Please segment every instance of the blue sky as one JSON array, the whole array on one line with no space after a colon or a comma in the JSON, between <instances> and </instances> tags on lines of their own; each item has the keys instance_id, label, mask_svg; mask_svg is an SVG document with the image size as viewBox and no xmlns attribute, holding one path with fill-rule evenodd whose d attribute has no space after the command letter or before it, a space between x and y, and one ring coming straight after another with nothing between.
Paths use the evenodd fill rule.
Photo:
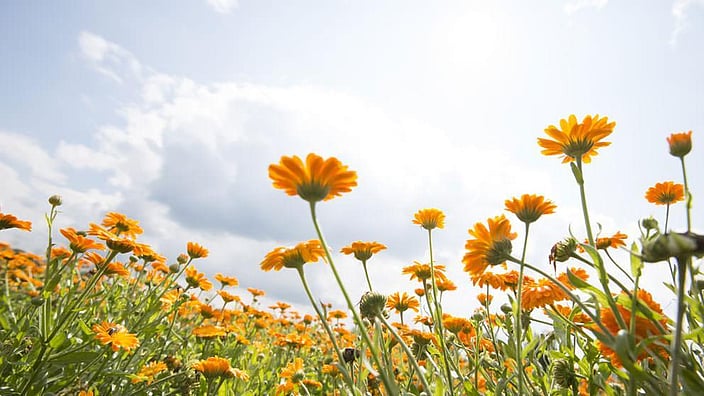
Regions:
<instances>
[{"instance_id":1,"label":"blue sky","mask_svg":"<svg viewBox=\"0 0 704 396\"><path fill-rule=\"evenodd\" d=\"M39 249L46 240L42 220L48 195L61 194L65 202L58 226L81 228L115 209L141 221L146 231L143 240L173 259L190 239L209 247L212 256L199 265L207 273L221 272L239 277L243 285L266 289L270 298L304 303L304 296L293 273L261 273L258 264L270 249L314 237L305 203L272 189L265 169L285 154L335 156L359 172L359 187L350 194L321 205L322 224L334 249L356 240L376 240L390 246L370 263L370 271L387 293L416 287L400 275L401 267L427 259L424 234L409 222L420 208L439 207L448 215L446 229L436 233L436 259L447 266L460 291L446 297L456 315L473 310L475 290L461 269L464 242L471 225L503 212L503 200L525 193L541 193L558 205L557 213L540 220L531 232L527 257L547 269L549 247L572 231L584 236L577 190L567 166L541 155L536 142L544 128L570 115L602 114L617 122L616 130L586 172L590 211L607 236L621 230L635 240L638 220L651 215L662 219L665 210L643 200L646 188L665 180L681 181L678 162L667 154L666 135L693 129L695 146L689 162L696 228L701 211L695 201L704 189L699 134L704 128L704 0L628 1L587 0L558 2L408 1L191 1L134 2L4 2L0 7L0 210L34 221L34 233L5 232L1 238L26 248ZM315 292L324 300L340 302L327 269L317 263L308 268ZM365 289L361 268L348 256L337 259L354 294ZM673 208L672 229L684 227L682 205ZM652 287L656 288L666 267L648 268Z\"/></svg>"}]
</instances>

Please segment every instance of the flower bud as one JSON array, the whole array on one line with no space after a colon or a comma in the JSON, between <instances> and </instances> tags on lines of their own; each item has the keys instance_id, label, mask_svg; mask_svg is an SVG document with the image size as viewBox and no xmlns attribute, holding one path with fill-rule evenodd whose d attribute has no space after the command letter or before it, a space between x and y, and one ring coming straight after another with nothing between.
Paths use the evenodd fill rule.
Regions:
<instances>
[{"instance_id":1,"label":"flower bud","mask_svg":"<svg viewBox=\"0 0 704 396\"><path fill-rule=\"evenodd\" d=\"M180 266L177 264L171 264L169 267L169 271L172 273L178 273L180 269Z\"/></svg>"},{"instance_id":2,"label":"flower bud","mask_svg":"<svg viewBox=\"0 0 704 396\"><path fill-rule=\"evenodd\" d=\"M51 195L53 196L49 197L48 202L53 206L61 206L62 204L62 197L59 195Z\"/></svg>"},{"instance_id":3,"label":"flower bud","mask_svg":"<svg viewBox=\"0 0 704 396\"><path fill-rule=\"evenodd\" d=\"M366 292L362 297L359 304L360 308L360 313L363 318L368 318L371 322L376 317L383 314L382 313L386 304L387 298L385 295L375 292Z\"/></svg>"},{"instance_id":4,"label":"flower bud","mask_svg":"<svg viewBox=\"0 0 704 396\"><path fill-rule=\"evenodd\" d=\"M576 250L577 243L574 238L568 238L564 240L557 243L552 247L551 252L549 256L549 260L554 266L558 262L564 262L568 260Z\"/></svg>"},{"instance_id":5,"label":"flower bud","mask_svg":"<svg viewBox=\"0 0 704 396\"><path fill-rule=\"evenodd\" d=\"M657 220L652 217L651 217L644 219L641 221L641 225L647 230L659 230L659 225Z\"/></svg>"},{"instance_id":6,"label":"flower bud","mask_svg":"<svg viewBox=\"0 0 704 396\"><path fill-rule=\"evenodd\" d=\"M669 146L669 150L671 155L681 158L688 154L691 151L692 145L691 139L692 131L687 132L677 133L671 134L667 139Z\"/></svg>"},{"instance_id":7,"label":"flower bud","mask_svg":"<svg viewBox=\"0 0 704 396\"><path fill-rule=\"evenodd\" d=\"M573 364L569 360L565 359L557 359L554 364L552 371L553 377L557 385L564 389L570 389L577 383L577 379Z\"/></svg>"},{"instance_id":8,"label":"flower bud","mask_svg":"<svg viewBox=\"0 0 704 396\"><path fill-rule=\"evenodd\" d=\"M666 260L672 257L700 256L704 255L704 236L695 234L691 233L671 233L658 235L654 238L644 241L641 254L644 262L657 262Z\"/></svg>"}]
</instances>

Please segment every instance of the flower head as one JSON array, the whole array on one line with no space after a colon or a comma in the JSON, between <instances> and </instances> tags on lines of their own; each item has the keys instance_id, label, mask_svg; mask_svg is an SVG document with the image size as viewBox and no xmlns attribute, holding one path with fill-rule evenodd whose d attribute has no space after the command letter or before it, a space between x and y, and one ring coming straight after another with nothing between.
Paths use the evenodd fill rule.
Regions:
<instances>
[{"instance_id":1,"label":"flower head","mask_svg":"<svg viewBox=\"0 0 704 396\"><path fill-rule=\"evenodd\" d=\"M382 244L375 241L373 242L368 242L356 241L347 246L343 247L340 252L347 255L353 254L356 259L364 262L371 258L372 255L386 249L386 246Z\"/></svg>"},{"instance_id":2,"label":"flower head","mask_svg":"<svg viewBox=\"0 0 704 396\"><path fill-rule=\"evenodd\" d=\"M692 131L687 131L689 132L674 133L669 136L667 140L669 147L670 154L676 157L682 158L686 155L691 151L692 145L691 139Z\"/></svg>"},{"instance_id":3,"label":"flower head","mask_svg":"<svg viewBox=\"0 0 704 396\"><path fill-rule=\"evenodd\" d=\"M617 248L621 246L626 246L625 242L627 235L622 233L619 231L610 237L603 237L597 238L595 243L597 249ZM584 242L588 244L588 241Z\"/></svg>"},{"instance_id":4,"label":"flower head","mask_svg":"<svg viewBox=\"0 0 704 396\"><path fill-rule=\"evenodd\" d=\"M402 268L402 273L406 274L411 276L411 280L426 281L432 278L432 269L434 269L436 280L447 277L444 275L445 266L436 264L431 268L430 264L425 264L414 261L413 265Z\"/></svg>"},{"instance_id":5,"label":"flower head","mask_svg":"<svg viewBox=\"0 0 704 396\"><path fill-rule=\"evenodd\" d=\"M405 292L402 293L396 292L388 296L386 306L390 309L394 309L398 313L402 313L410 309L418 313L420 304L417 298L410 296Z\"/></svg>"},{"instance_id":6,"label":"flower head","mask_svg":"<svg viewBox=\"0 0 704 396\"><path fill-rule=\"evenodd\" d=\"M513 213L523 222L529 224L539 219L542 215L555 213L554 212L556 205L542 196L536 195L523 194L519 199L514 197L510 200L505 200L505 206L506 210Z\"/></svg>"},{"instance_id":7,"label":"flower head","mask_svg":"<svg viewBox=\"0 0 704 396\"><path fill-rule=\"evenodd\" d=\"M510 255L512 246L511 241L517 237L517 234L511 232L511 224L503 215L487 219L488 227L481 223L476 223L473 229L468 230L469 234L475 238L467 240L465 247L467 251L463 258L464 270L472 275L484 272L489 265L498 265L504 263Z\"/></svg>"},{"instance_id":8,"label":"flower head","mask_svg":"<svg viewBox=\"0 0 704 396\"><path fill-rule=\"evenodd\" d=\"M416 224L427 230L431 230L435 228L444 228L444 223L445 217L444 213L440 210L435 208L429 208L425 209L421 209L414 215L413 224Z\"/></svg>"},{"instance_id":9,"label":"flower head","mask_svg":"<svg viewBox=\"0 0 704 396\"><path fill-rule=\"evenodd\" d=\"M92 328L95 333L95 337L102 345L110 345L113 351L117 351L122 348L128 351L135 348L139 345L139 341L135 335L128 332L128 331L124 326L110 322L104 321L100 324L95 324Z\"/></svg>"},{"instance_id":10,"label":"flower head","mask_svg":"<svg viewBox=\"0 0 704 396\"><path fill-rule=\"evenodd\" d=\"M556 126L550 125L545 129L545 133L553 139L538 138L538 144L544 149L540 152L545 155L559 155L563 156L563 163L571 162L578 159L586 163L591 162L591 157L596 155L598 148L610 145L610 142L604 142L600 140L612 133L615 126L615 122L608 123L608 117L600 117L598 114L593 116L587 115L580 124L575 115L570 115L568 119L560 119L560 130Z\"/></svg>"},{"instance_id":11,"label":"flower head","mask_svg":"<svg viewBox=\"0 0 704 396\"><path fill-rule=\"evenodd\" d=\"M69 227L69 228L60 229L61 234L69 241L69 246L71 250L77 253L83 253L89 250L93 249L100 250L104 250L105 246L102 244L85 237L85 236L80 234L73 228Z\"/></svg>"},{"instance_id":12,"label":"flower head","mask_svg":"<svg viewBox=\"0 0 704 396\"><path fill-rule=\"evenodd\" d=\"M328 200L347 192L357 185L357 173L349 170L347 166L342 164L338 159L333 157L325 159L311 152L306 158L305 164L298 156L289 157L283 156L278 164L270 164L269 169L269 176L273 181L273 187L284 190L290 196L297 195L307 201L312 203L324 200Z\"/></svg>"},{"instance_id":13,"label":"flower head","mask_svg":"<svg viewBox=\"0 0 704 396\"><path fill-rule=\"evenodd\" d=\"M127 237L133 239L138 235L143 233L143 229L138 225L139 221L128 218L123 214L115 212L108 212L106 215L101 224L109 231L119 236Z\"/></svg>"},{"instance_id":14,"label":"flower head","mask_svg":"<svg viewBox=\"0 0 704 396\"><path fill-rule=\"evenodd\" d=\"M190 257L194 259L207 257L209 252L207 249L200 245L196 243L192 242L188 242L187 245L187 252L189 256Z\"/></svg>"},{"instance_id":15,"label":"flower head","mask_svg":"<svg viewBox=\"0 0 704 396\"><path fill-rule=\"evenodd\" d=\"M201 290L206 291L210 290L213 286L212 284L203 273L198 272L196 268L191 265L185 270L186 280L189 286L196 288L200 288Z\"/></svg>"},{"instance_id":16,"label":"flower head","mask_svg":"<svg viewBox=\"0 0 704 396\"><path fill-rule=\"evenodd\" d=\"M140 370L132 380L131 383L147 382L147 384L151 384L155 377L162 372L167 370L167 364L161 361L152 361L143 366Z\"/></svg>"},{"instance_id":17,"label":"flower head","mask_svg":"<svg viewBox=\"0 0 704 396\"><path fill-rule=\"evenodd\" d=\"M319 241L320 240L308 240L310 241L298 243L294 248L281 247L277 247L266 255L260 266L262 270L267 271L273 270L280 271L283 267L290 268L300 268L305 264L311 262L315 262L324 257L325 253Z\"/></svg>"},{"instance_id":18,"label":"flower head","mask_svg":"<svg viewBox=\"0 0 704 396\"><path fill-rule=\"evenodd\" d=\"M237 286L239 285L239 281L236 277L226 276L221 273L216 273L215 278L215 279L221 283L223 287L228 286Z\"/></svg>"},{"instance_id":19,"label":"flower head","mask_svg":"<svg viewBox=\"0 0 704 396\"><path fill-rule=\"evenodd\" d=\"M15 228L27 231L31 231L31 221L26 221L20 220L13 215L0 213L0 230L4 229L8 229Z\"/></svg>"},{"instance_id":20,"label":"flower head","mask_svg":"<svg viewBox=\"0 0 704 396\"><path fill-rule=\"evenodd\" d=\"M191 366L197 371L203 374L207 378L231 378L236 376L234 369L230 366L230 362L226 359L217 356L213 356L203 360L198 361Z\"/></svg>"},{"instance_id":21,"label":"flower head","mask_svg":"<svg viewBox=\"0 0 704 396\"><path fill-rule=\"evenodd\" d=\"M670 181L667 181L662 183L658 183L654 186L649 188L646 193L645 198L651 203L658 205L669 205L684 200L684 185Z\"/></svg>"}]
</instances>

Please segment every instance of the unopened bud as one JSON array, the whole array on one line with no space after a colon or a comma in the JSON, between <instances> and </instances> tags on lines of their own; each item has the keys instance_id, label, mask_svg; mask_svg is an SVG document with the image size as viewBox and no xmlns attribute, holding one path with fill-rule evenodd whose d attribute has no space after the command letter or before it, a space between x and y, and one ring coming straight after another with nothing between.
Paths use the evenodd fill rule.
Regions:
<instances>
[{"instance_id":1,"label":"unopened bud","mask_svg":"<svg viewBox=\"0 0 704 396\"><path fill-rule=\"evenodd\" d=\"M62 199L60 195L51 195L53 196L49 197L48 202L53 206L58 206L62 205Z\"/></svg>"}]
</instances>

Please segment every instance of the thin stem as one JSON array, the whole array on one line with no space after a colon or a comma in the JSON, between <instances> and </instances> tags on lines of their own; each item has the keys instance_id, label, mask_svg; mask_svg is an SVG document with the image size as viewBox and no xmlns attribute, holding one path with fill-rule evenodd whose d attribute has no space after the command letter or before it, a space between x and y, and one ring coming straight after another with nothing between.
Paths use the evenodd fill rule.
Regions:
<instances>
[{"instance_id":1,"label":"thin stem","mask_svg":"<svg viewBox=\"0 0 704 396\"><path fill-rule=\"evenodd\" d=\"M377 319L383 323L384 325L398 342L406 354L410 363L413 367L413 369L417 372L425 391L429 392L431 388L430 388L428 383L415 358L412 352L393 326L389 324L387 320L381 315L377 315Z\"/></svg>"},{"instance_id":2,"label":"thin stem","mask_svg":"<svg viewBox=\"0 0 704 396\"><path fill-rule=\"evenodd\" d=\"M672 358L670 364L669 370L670 384L670 396L677 396L679 393L679 381L680 363L679 361L681 348L684 312L685 308L684 297L684 289L686 277L686 270L692 257L677 257L678 271L678 281L676 325L674 337L672 341L670 354Z\"/></svg>"},{"instance_id":3,"label":"thin stem","mask_svg":"<svg viewBox=\"0 0 704 396\"><path fill-rule=\"evenodd\" d=\"M322 247L324 249L328 264L331 269L348 306L348 309L352 312L355 323L359 328L363 339L372 352L372 358L380 370L381 377L385 387L390 395L398 395L398 390L392 383L388 377L387 370L381 364L378 350L369 337L366 327L356 310L346 290L337 270L318 223L315 208L315 202L310 201L310 210L313 223Z\"/></svg>"},{"instance_id":4,"label":"thin stem","mask_svg":"<svg viewBox=\"0 0 704 396\"><path fill-rule=\"evenodd\" d=\"M583 215L585 223L588 239L590 245L594 246L594 240L589 218L587 206L585 190L584 185L583 173L582 160L580 156L576 158L577 168L579 172L579 177L577 180L580 190L580 195Z\"/></svg>"},{"instance_id":5,"label":"thin stem","mask_svg":"<svg viewBox=\"0 0 704 396\"><path fill-rule=\"evenodd\" d=\"M339 367L344 367L344 357L336 341L334 334L330 328L324 315L320 308L315 301L308 284L302 267L295 268L296 269L300 278L307 296L308 296L310 302L317 314L325 330L329 337L338 357ZM348 385L354 392L354 382L346 368L342 368L342 372Z\"/></svg>"},{"instance_id":6,"label":"thin stem","mask_svg":"<svg viewBox=\"0 0 704 396\"><path fill-rule=\"evenodd\" d=\"M684 156L680 157L683 176L684 187L685 191L686 206L687 228L687 232L691 232L691 214L692 200L692 196L688 187L688 184L685 164L684 160Z\"/></svg>"},{"instance_id":7,"label":"thin stem","mask_svg":"<svg viewBox=\"0 0 704 396\"><path fill-rule=\"evenodd\" d=\"M431 276L433 299L434 323L437 323L437 330L445 368L445 374L450 392L451 395L454 395L454 392L448 356L448 350L445 341L443 321L442 308L437 297L438 293L436 282L434 263L432 237L432 230L428 229L428 239L430 260Z\"/></svg>"},{"instance_id":8,"label":"thin stem","mask_svg":"<svg viewBox=\"0 0 704 396\"><path fill-rule=\"evenodd\" d=\"M530 223L526 222L525 225L525 234L521 258L520 261L520 267L517 290L516 302L516 306L514 309L515 320L516 348L516 357L518 376L518 391L519 395L523 394L523 373L522 350L522 307L521 307L523 280L524 276L525 260Z\"/></svg>"},{"instance_id":9,"label":"thin stem","mask_svg":"<svg viewBox=\"0 0 704 396\"><path fill-rule=\"evenodd\" d=\"M369 289L370 292L374 291L373 290L368 273L366 260L362 260L362 264L363 266L364 272Z\"/></svg>"}]
</instances>

